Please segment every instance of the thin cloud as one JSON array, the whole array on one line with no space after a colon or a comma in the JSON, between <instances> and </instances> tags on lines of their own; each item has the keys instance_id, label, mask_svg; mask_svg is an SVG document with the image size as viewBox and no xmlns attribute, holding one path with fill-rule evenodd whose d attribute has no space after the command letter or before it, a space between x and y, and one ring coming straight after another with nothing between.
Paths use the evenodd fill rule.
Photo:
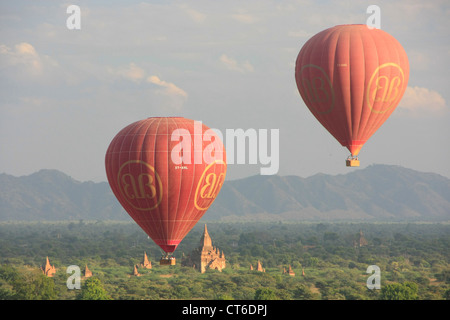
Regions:
<instances>
[{"instance_id":1,"label":"thin cloud","mask_svg":"<svg viewBox=\"0 0 450 320\"><path fill-rule=\"evenodd\" d=\"M243 62L244 63L239 63L234 59L229 57L225 54L222 54L219 59L222 65L224 65L227 69L239 72L241 73L252 72L254 71L254 67L247 61Z\"/></svg>"},{"instance_id":2,"label":"thin cloud","mask_svg":"<svg viewBox=\"0 0 450 320\"><path fill-rule=\"evenodd\" d=\"M1 68L13 67L17 67L22 69L22 71L26 71L30 74L35 75L41 74L43 69L42 62L40 57L33 46L25 41L14 46L14 48L11 48L5 45L0 45Z\"/></svg>"},{"instance_id":3,"label":"thin cloud","mask_svg":"<svg viewBox=\"0 0 450 320\"><path fill-rule=\"evenodd\" d=\"M435 91L427 88L415 86L411 87L408 86L402 99L398 107L399 110L401 110L401 114L412 116L417 116L434 115L442 113L446 108L446 102L442 95Z\"/></svg>"},{"instance_id":4,"label":"thin cloud","mask_svg":"<svg viewBox=\"0 0 450 320\"><path fill-rule=\"evenodd\" d=\"M185 98L187 98L188 94L182 89L176 86L175 84L161 80L158 76L152 75L154 76L150 76L147 78L147 82L154 84L164 89L164 93L171 95L179 96Z\"/></svg>"},{"instance_id":5,"label":"thin cloud","mask_svg":"<svg viewBox=\"0 0 450 320\"><path fill-rule=\"evenodd\" d=\"M120 67L116 69L109 68L109 71L114 74L134 82L140 82L145 76L145 71L141 68L137 66L133 61L129 65L124 67Z\"/></svg>"},{"instance_id":6,"label":"thin cloud","mask_svg":"<svg viewBox=\"0 0 450 320\"><path fill-rule=\"evenodd\" d=\"M247 13L235 13L237 14L232 14L231 16L233 19L242 23L249 24L251 24L257 21L258 19L252 15Z\"/></svg>"},{"instance_id":7,"label":"thin cloud","mask_svg":"<svg viewBox=\"0 0 450 320\"><path fill-rule=\"evenodd\" d=\"M192 20L197 23L201 23L205 21L206 17L206 15L198 11L188 7L188 6L184 4L179 7L184 10L191 20Z\"/></svg>"}]
</instances>

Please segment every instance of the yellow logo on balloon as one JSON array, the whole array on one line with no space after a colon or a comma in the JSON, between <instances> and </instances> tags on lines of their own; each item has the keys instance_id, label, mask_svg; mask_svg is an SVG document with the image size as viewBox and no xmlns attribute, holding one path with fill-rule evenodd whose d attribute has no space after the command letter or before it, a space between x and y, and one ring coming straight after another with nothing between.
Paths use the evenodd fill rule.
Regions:
<instances>
[{"instance_id":1,"label":"yellow logo on balloon","mask_svg":"<svg viewBox=\"0 0 450 320\"><path fill-rule=\"evenodd\" d=\"M381 65L373 72L368 85L366 93L366 101L372 112L381 114L386 112L396 105L401 97L403 89L404 79L404 73L402 69L398 64L392 63L386 63Z\"/></svg>"},{"instance_id":2,"label":"yellow logo on balloon","mask_svg":"<svg viewBox=\"0 0 450 320\"><path fill-rule=\"evenodd\" d=\"M208 165L205 169L201 176L195 191L194 202L195 207L199 210L207 210L214 200L219 192L222 186L225 179L226 171L218 173L214 172L215 166L220 165L226 165L224 161L220 160L216 160Z\"/></svg>"},{"instance_id":3,"label":"yellow logo on balloon","mask_svg":"<svg viewBox=\"0 0 450 320\"><path fill-rule=\"evenodd\" d=\"M130 160L121 165L118 174L118 184L120 191L128 203L135 209L146 211L155 209L160 203L162 199L163 189L161 179L152 165L140 160Z\"/></svg>"},{"instance_id":4,"label":"yellow logo on balloon","mask_svg":"<svg viewBox=\"0 0 450 320\"><path fill-rule=\"evenodd\" d=\"M299 77L298 81L299 89L308 106L320 114L325 114L331 112L335 103L335 94L329 77L325 71L319 66L313 64L303 65L299 73Z\"/></svg>"}]
</instances>

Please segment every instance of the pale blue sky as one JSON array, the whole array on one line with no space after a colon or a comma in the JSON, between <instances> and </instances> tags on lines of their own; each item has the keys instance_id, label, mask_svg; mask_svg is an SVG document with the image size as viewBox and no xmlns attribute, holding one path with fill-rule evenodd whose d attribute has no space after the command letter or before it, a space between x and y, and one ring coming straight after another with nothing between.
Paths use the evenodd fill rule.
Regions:
<instances>
[{"instance_id":1,"label":"pale blue sky","mask_svg":"<svg viewBox=\"0 0 450 320\"><path fill-rule=\"evenodd\" d=\"M395 164L421 171L434 172L450 177L450 93L449 86L450 54L450 7L448 1L214 1L201 0L197 1L5 1L0 3L0 172L16 175L29 174L42 168L58 169L79 180L105 181L104 154L113 136L122 128L132 122L151 116L182 116L201 121L211 127L221 129L280 129L280 175L310 176L317 173L338 174L360 169L344 167L348 152L320 125L305 106L296 88L294 76L295 59L302 45L314 34L337 24L365 23L368 17L366 10L371 3L381 7L381 28L396 37L406 50L410 60L410 76L408 89L400 105L390 118L366 144L360 153L361 169L374 163ZM81 7L81 30L68 30L66 26L66 9L72 3ZM229 165L227 180L258 174L260 165L245 166Z\"/></svg>"}]
</instances>

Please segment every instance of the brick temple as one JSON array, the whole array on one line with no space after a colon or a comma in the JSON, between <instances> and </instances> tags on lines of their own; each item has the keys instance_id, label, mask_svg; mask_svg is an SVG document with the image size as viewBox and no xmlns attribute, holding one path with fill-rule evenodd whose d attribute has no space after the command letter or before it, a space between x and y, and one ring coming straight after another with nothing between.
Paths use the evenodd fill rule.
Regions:
<instances>
[{"instance_id":1,"label":"brick temple","mask_svg":"<svg viewBox=\"0 0 450 320\"><path fill-rule=\"evenodd\" d=\"M198 270L202 273L206 272L207 269L215 269L221 272L226 266L225 254L217 248L212 245L212 240L209 234L207 229L207 225L205 224L203 233L202 237L200 241L200 246L192 251L182 262L182 266L190 266Z\"/></svg>"},{"instance_id":2,"label":"brick temple","mask_svg":"<svg viewBox=\"0 0 450 320\"><path fill-rule=\"evenodd\" d=\"M50 264L48 256L46 258L46 263L44 267L41 267L41 270L44 274L45 275L49 277L53 277L56 272L56 268L52 265Z\"/></svg>"},{"instance_id":3,"label":"brick temple","mask_svg":"<svg viewBox=\"0 0 450 320\"><path fill-rule=\"evenodd\" d=\"M147 256L146 252L144 252L144 256L142 261L140 265L140 268L147 269L152 269L152 266L151 261L148 260L148 256Z\"/></svg>"}]
</instances>

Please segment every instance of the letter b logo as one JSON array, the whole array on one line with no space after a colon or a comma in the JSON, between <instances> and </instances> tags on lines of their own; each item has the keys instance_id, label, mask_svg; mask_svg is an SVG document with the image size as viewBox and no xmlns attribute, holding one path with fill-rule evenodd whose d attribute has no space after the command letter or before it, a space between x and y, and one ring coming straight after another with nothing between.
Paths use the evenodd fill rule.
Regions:
<instances>
[{"instance_id":1,"label":"letter b logo","mask_svg":"<svg viewBox=\"0 0 450 320\"><path fill-rule=\"evenodd\" d=\"M146 211L155 209L160 203L162 199L163 189L161 179L152 165L140 160L130 160L121 165L118 174L118 184L120 191L124 197L124 198L134 209Z\"/></svg>"},{"instance_id":2,"label":"letter b logo","mask_svg":"<svg viewBox=\"0 0 450 320\"><path fill-rule=\"evenodd\" d=\"M334 91L329 76L320 66L309 64L302 66L298 75L296 75L298 87L300 93L309 109L315 114L326 114L332 111L334 107L335 99Z\"/></svg>"}]
</instances>

